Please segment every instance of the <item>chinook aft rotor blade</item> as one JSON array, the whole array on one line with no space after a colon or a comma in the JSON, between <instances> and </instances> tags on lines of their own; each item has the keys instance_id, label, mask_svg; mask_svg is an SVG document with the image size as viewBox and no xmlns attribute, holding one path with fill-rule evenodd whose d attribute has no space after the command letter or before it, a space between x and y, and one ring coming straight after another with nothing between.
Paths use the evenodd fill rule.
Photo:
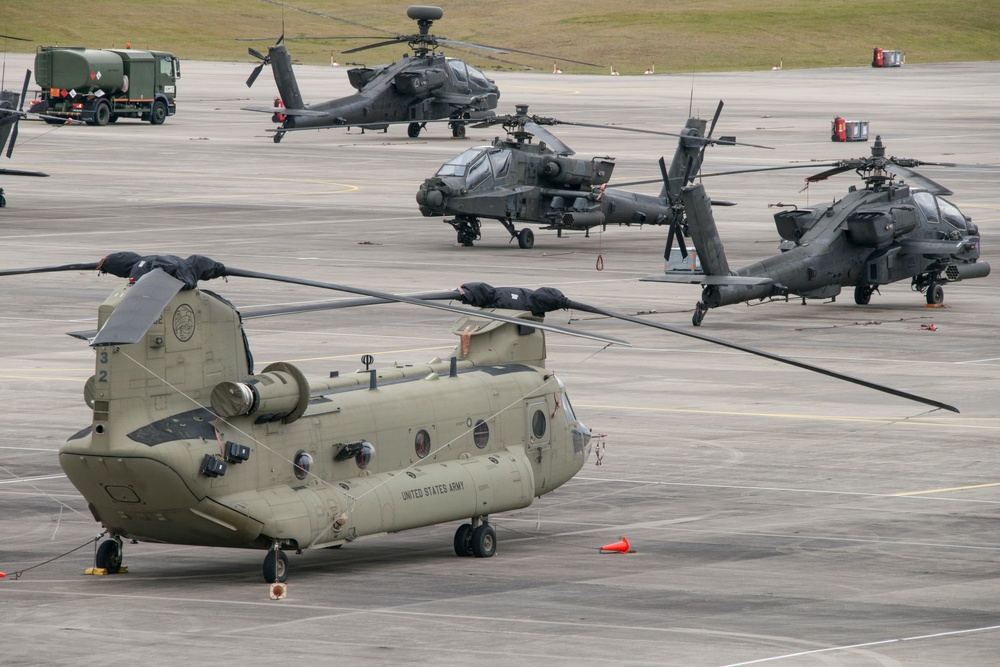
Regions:
<instances>
[{"instance_id":1,"label":"chinook aft rotor blade","mask_svg":"<svg viewBox=\"0 0 1000 667\"><path fill-rule=\"evenodd\" d=\"M388 293L330 283L263 273L230 267L226 267L226 276L253 278L320 288L382 299L389 301L433 308L459 314L477 316L512 323L589 339L607 343L631 346L628 342L618 338L588 333L542 322L526 321L521 318L510 317L493 313L486 313L479 310L425 301L415 298L401 296Z\"/></svg>"},{"instance_id":2,"label":"chinook aft rotor blade","mask_svg":"<svg viewBox=\"0 0 1000 667\"><path fill-rule=\"evenodd\" d=\"M730 342L679 328L573 301L570 301L570 307L589 312L689 337L751 354L821 374L898 397L958 413L959 409L948 404L876 383L857 378L754 348Z\"/></svg>"}]
</instances>

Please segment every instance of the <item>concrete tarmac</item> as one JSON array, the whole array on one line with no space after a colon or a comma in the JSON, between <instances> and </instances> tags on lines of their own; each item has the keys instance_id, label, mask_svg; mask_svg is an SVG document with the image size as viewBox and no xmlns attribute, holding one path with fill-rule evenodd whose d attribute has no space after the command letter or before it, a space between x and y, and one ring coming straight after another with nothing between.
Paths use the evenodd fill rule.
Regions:
<instances>
[{"instance_id":1,"label":"concrete tarmac","mask_svg":"<svg viewBox=\"0 0 1000 667\"><path fill-rule=\"evenodd\" d=\"M834 303L739 305L710 311L700 332L954 404L957 415L707 343L577 313L554 313L548 320L628 339L630 349L549 334L549 364L566 384L577 413L607 443L600 466L593 458L573 481L522 511L493 516L500 547L492 559L455 558L450 524L294 555L286 600L271 601L261 575L262 552L142 543L125 545L126 575L84 577L100 527L56 462L60 443L91 422L82 387L93 371L93 351L64 333L95 327L97 307L119 280L86 272L7 277L0 293L0 508L0 618L4 665L259 665L299 661L365 664L728 665L992 665L1000 642L1000 470L996 445L1000 424L999 274L945 287L946 308L930 309L906 282L885 287L862 307L846 291ZM439 165L466 148L489 143L501 129L472 129L463 141L439 125L410 140L401 125L386 132L309 131L271 142L269 116L239 110L242 105L269 104L276 91L266 70L250 92L244 85L252 64L184 62L179 112L159 127L126 119L103 128L23 122L10 168L46 170L49 179L0 177L9 205L0 211L0 269L94 261L119 249L148 254L205 254L232 266L404 293L449 289L468 281L562 288L570 297L689 329L697 287L637 282L661 269L664 228L616 228L562 237L536 228L534 249L521 251L498 223L487 222L475 247L457 247L452 228L418 213L413 194ZM532 112L565 120L677 132L692 111L710 119L719 98L727 103L715 133L774 148L708 148L706 172L868 155L871 143L831 143L833 115L870 121L871 138L881 134L891 156L995 166L1000 155L1000 63L909 65L895 70L845 69L619 77L497 73L503 113L524 102ZM365 353L381 364L425 361L454 347L451 316L404 305L250 320L246 328L258 366L284 359L314 374L355 371ZM777 252L772 203L811 205L838 197L859 180L850 172L802 190L807 170L704 179L710 195L739 204L715 211L731 265L739 266ZM671 138L562 125L553 131L580 156L614 155L614 182L658 177L657 158L674 154ZM983 258L999 268L1000 171L961 167L923 171L956 192L951 198L983 231ZM300 287L235 279L209 286L243 309L337 298ZM342 68L298 67L299 82L307 102L350 93ZM30 56L8 56L6 89L20 89L19 67L30 66ZM602 555L598 548L625 535L635 553Z\"/></svg>"}]
</instances>

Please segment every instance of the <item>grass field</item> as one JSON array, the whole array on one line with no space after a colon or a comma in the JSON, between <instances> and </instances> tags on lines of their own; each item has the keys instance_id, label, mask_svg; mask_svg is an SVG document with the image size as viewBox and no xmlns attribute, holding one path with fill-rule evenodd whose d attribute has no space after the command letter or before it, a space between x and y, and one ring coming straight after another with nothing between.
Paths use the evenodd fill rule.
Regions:
<instances>
[{"instance_id":1,"label":"grass field","mask_svg":"<svg viewBox=\"0 0 1000 667\"><path fill-rule=\"evenodd\" d=\"M656 72L724 71L766 69L781 62L786 69L869 65L872 46L905 50L908 63L1000 60L1000 2L996 0L772 0L764 4L732 0L660 0L609 2L605 0L545 0L498 2L455 0L443 3L444 17L431 28L434 35L613 66L623 74L640 73L653 64ZM32 41L1 40L9 51L33 51L36 45L80 45L96 48L131 46L171 51L182 59L250 61L242 37L278 37L283 27L287 37L327 35L370 35L384 38L416 32L416 24L405 17L407 3L384 0L292 0L288 5L272 0L55 0L41 4L35 0L5 0L0 3L0 32ZM369 65L394 61L406 50L402 44L342 56L341 51L368 43L363 40L290 41L289 49L297 61L310 64L361 62ZM537 69L551 72L552 59L510 54L491 60L476 51L445 50L485 69ZM592 73L600 70L560 62L565 72ZM267 42L255 44L261 51Z\"/></svg>"}]
</instances>

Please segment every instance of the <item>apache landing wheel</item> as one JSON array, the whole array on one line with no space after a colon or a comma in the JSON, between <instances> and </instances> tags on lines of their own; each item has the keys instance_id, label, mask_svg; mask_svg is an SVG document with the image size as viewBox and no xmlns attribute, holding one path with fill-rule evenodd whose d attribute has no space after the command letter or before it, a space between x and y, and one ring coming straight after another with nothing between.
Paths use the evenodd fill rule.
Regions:
<instances>
[{"instance_id":1,"label":"apache landing wheel","mask_svg":"<svg viewBox=\"0 0 1000 667\"><path fill-rule=\"evenodd\" d=\"M287 578L288 568L288 559L282 550L270 550L265 558L263 562L263 572L264 578L267 583L285 582Z\"/></svg>"},{"instance_id":2,"label":"apache landing wheel","mask_svg":"<svg viewBox=\"0 0 1000 667\"><path fill-rule=\"evenodd\" d=\"M421 124L414 122L408 125L407 129L407 133L410 138L417 138L421 131Z\"/></svg>"},{"instance_id":3,"label":"apache landing wheel","mask_svg":"<svg viewBox=\"0 0 1000 667\"><path fill-rule=\"evenodd\" d=\"M707 312L708 308L703 302L698 302L694 313L692 317L692 324L697 327L697 326L701 326L703 320Z\"/></svg>"},{"instance_id":4,"label":"apache landing wheel","mask_svg":"<svg viewBox=\"0 0 1000 667\"><path fill-rule=\"evenodd\" d=\"M517 233L518 244L521 249L529 249L533 248L534 240L534 236L533 231L529 228L524 228Z\"/></svg>"},{"instance_id":5,"label":"apache landing wheel","mask_svg":"<svg viewBox=\"0 0 1000 667\"><path fill-rule=\"evenodd\" d=\"M466 126L464 122L456 122L451 124L452 134L453 138L464 139L466 136Z\"/></svg>"},{"instance_id":6,"label":"apache landing wheel","mask_svg":"<svg viewBox=\"0 0 1000 667\"><path fill-rule=\"evenodd\" d=\"M859 284L855 286L854 298L857 305L866 305L870 303L871 297L875 289L873 286L863 284Z\"/></svg>"},{"instance_id":7,"label":"apache landing wheel","mask_svg":"<svg viewBox=\"0 0 1000 667\"><path fill-rule=\"evenodd\" d=\"M943 286L937 282L931 282L926 291L926 301L928 305L942 305L944 298Z\"/></svg>"}]
</instances>

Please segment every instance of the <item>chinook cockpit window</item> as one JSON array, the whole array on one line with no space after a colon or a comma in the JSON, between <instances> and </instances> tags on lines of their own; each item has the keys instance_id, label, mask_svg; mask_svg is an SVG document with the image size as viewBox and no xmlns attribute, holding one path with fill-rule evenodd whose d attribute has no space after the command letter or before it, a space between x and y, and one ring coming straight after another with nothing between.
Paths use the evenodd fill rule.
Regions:
<instances>
[{"instance_id":1,"label":"chinook cockpit window","mask_svg":"<svg viewBox=\"0 0 1000 667\"><path fill-rule=\"evenodd\" d=\"M465 175L468 166L487 151L489 147L477 147L468 149L445 164L439 169L436 175L440 177L449 176L461 176Z\"/></svg>"}]
</instances>

